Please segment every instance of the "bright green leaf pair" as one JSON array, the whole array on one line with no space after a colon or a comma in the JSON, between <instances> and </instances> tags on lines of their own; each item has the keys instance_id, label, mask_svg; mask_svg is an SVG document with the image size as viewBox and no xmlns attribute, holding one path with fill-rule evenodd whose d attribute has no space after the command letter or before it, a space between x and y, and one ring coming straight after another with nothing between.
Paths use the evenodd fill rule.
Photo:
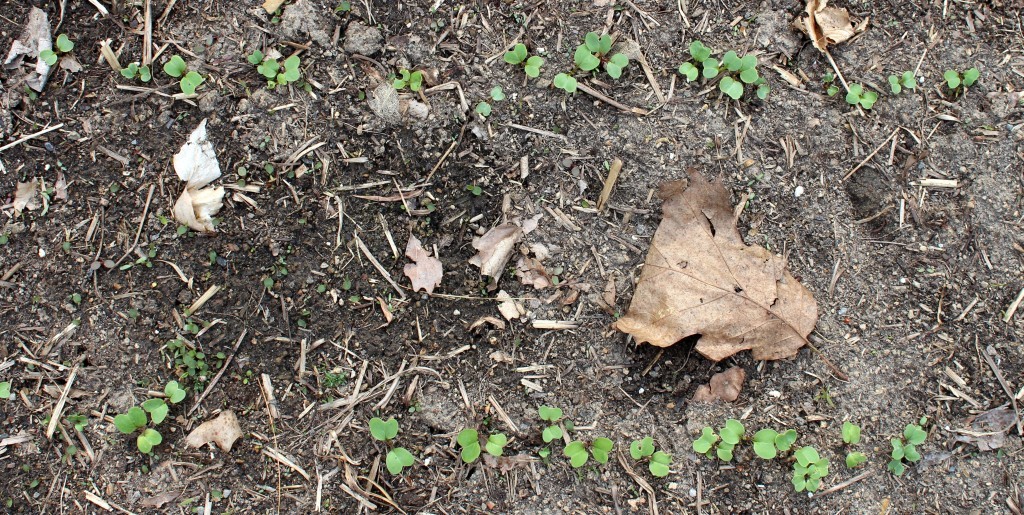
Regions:
<instances>
[{"instance_id":1,"label":"bright green leaf pair","mask_svg":"<svg viewBox=\"0 0 1024 515\"><path fill-rule=\"evenodd\" d=\"M478 430L469 428L461 430L457 437L457 443L462 447L461 456L462 460L466 463L472 463L481 455L481 448ZM507 436L501 433L497 433L489 436L484 444L483 449L489 454L496 457L501 456L504 448L508 441Z\"/></svg>"},{"instance_id":2,"label":"bright green leaf pair","mask_svg":"<svg viewBox=\"0 0 1024 515\"><path fill-rule=\"evenodd\" d=\"M149 454L155 446L159 445L162 441L162 435L152 428L148 428L137 437L137 447L139 451L145 454Z\"/></svg>"},{"instance_id":3,"label":"bright green leaf pair","mask_svg":"<svg viewBox=\"0 0 1024 515\"><path fill-rule=\"evenodd\" d=\"M490 116L492 109L490 104L486 102L479 102L475 108L475 112L485 118Z\"/></svg>"},{"instance_id":4,"label":"bright green leaf pair","mask_svg":"<svg viewBox=\"0 0 1024 515\"><path fill-rule=\"evenodd\" d=\"M147 422L146 412L141 407L133 406L125 413L114 416L115 427L121 432L125 434L130 434L134 432L138 429L145 426Z\"/></svg>"},{"instance_id":5,"label":"bright green leaf pair","mask_svg":"<svg viewBox=\"0 0 1024 515\"><path fill-rule=\"evenodd\" d=\"M573 468L579 468L586 464L591 454L597 462L602 464L607 463L611 451L613 447L613 442L607 438L601 437L592 441L589 446L589 454L588 447L583 441L574 441L568 444L564 450L564 455L570 459L570 463Z\"/></svg>"},{"instance_id":6,"label":"bright green leaf pair","mask_svg":"<svg viewBox=\"0 0 1024 515\"><path fill-rule=\"evenodd\" d=\"M805 491L814 492L818 490L820 486L821 478L828 475L829 464L828 460L820 457L816 449L809 447L803 447L794 452L795 463L793 465L794 473L792 483L797 492Z\"/></svg>"},{"instance_id":7,"label":"bright green leaf pair","mask_svg":"<svg viewBox=\"0 0 1024 515\"><path fill-rule=\"evenodd\" d=\"M404 69L400 70L400 77L393 80L393 87L397 90L401 90L408 86L411 91L417 92L422 88L423 78L422 72L418 70L409 72L411 71Z\"/></svg>"},{"instance_id":8,"label":"bright green leaf pair","mask_svg":"<svg viewBox=\"0 0 1024 515\"><path fill-rule=\"evenodd\" d=\"M413 456L407 449L400 447L396 447L387 453L386 458L386 466L389 472L393 475L397 475L401 473L404 468L412 466L415 462L415 458Z\"/></svg>"},{"instance_id":9,"label":"bright green leaf pair","mask_svg":"<svg viewBox=\"0 0 1024 515\"><path fill-rule=\"evenodd\" d=\"M120 70L121 75L129 79L134 79L137 77L143 82L149 82L152 78L152 74L150 66L139 66L139 64L133 62Z\"/></svg>"},{"instance_id":10,"label":"bright green leaf pair","mask_svg":"<svg viewBox=\"0 0 1024 515\"><path fill-rule=\"evenodd\" d=\"M753 436L753 443L752 445L756 455L765 460L776 458L779 452L787 452L791 449L797 438L796 430L790 429L782 433L779 433L772 429L762 429Z\"/></svg>"},{"instance_id":11,"label":"bright green leaf pair","mask_svg":"<svg viewBox=\"0 0 1024 515\"><path fill-rule=\"evenodd\" d=\"M577 81L574 77L564 73L558 73L553 79L553 85L557 88L564 90L567 93L576 93L578 84Z\"/></svg>"},{"instance_id":12,"label":"bright green leaf pair","mask_svg":"<svg viewBox=\"0 0 1024 515\"><path fill-rule=\"evenodd\" d=\"M0 399L9 399L11 396L11 384L9 381L0 382Z\"/></svg>"},{"instance_id":13,"label":"bright green leaf pair","mask_svg":"<svg viewBox=\"0 0 1024 515\"><path fill-rule=\"evenodd\" d=\"M903 88L912 89L910 90L916 89L917 83L916 77L915 77L913 72L909 71L905 71L901 76L892 75L888 76L888 81L893 94L899 94Z\"/></svg>"},{"instance_id":14,"label":"bright green leaf pair","mask_svg":"<svg viewBox=\"0 0 1024 515\"><path fill-rule=\"evenodd\" d=\"M872 91L865 91L861 84L851 83L846 96L846 102L851 105L859 105L865 109L871 109L873 105L877 100L878 94Z\"/></svg>"},{"instance_id":15,"label":"bright green leaf pair","mask_svg":"<svg viewBox=\"0 0 1024 515\"><path fill-rule=\"evenodd\" d=\"M504 59L506 63L517 65L522 65L526 74L530 77L534 78L539 76L540 70L544 63L544 59L538 56L528 56L528 52L526 47L523 43L518 43L509 51L504 54Z\"/></svg>"},{"instance_id":16,"label":"bright green leaf pair","mask_svg":"<svg viewBox=\"0 0 1024 515\"><path fill-rule=\"evenodd\" d=\"M379 441L385 442L395 438L399 431L399 425L397 420L393 417L386 421L386 422L376 416L369 421L369 427L372 437Z\"/></svg>"},{"instance_id":17,"label":"bright green leaf pair","mask_svg":"<svg viewBox=\"0 0 1024 515\"><path fill-rule=\"evenodd\" d=\"M960 74L951 69L946 71L943 76L946 81L947 85L951 90L955 90L960 86L969 87L974 85L980 76L980 71L975 67L973 67Z\"/></svg>"},{"instance_id":18,"label":"bright green leaf pair","mask_svg":"<svg viewBox=\"0 0 1024 515\"><path fill-rule=\"evenodd\" d=\"M653 476L660 477L664 477L668 475L671 461L671 456L661 451L656 451L654 446L652 437L646 437L641 440L633 441L630 446L630 455L636 460L640 460L644 458L649 458L648 467ZM711 428L704 428L709 431Z\"/></svg>"},{"instance_id":19,"label":"bright green leaf pair","mask_svg":"<svg viewBox=\"0 0 1024 515\"><path fill-rule=\"evenodd\" d=\"M551 424L542 431L542 438L545 443L549 443L554 440L562 437L563 433L561 429L557 424L563 417L563 413L560 408L547 406L540 406L538 410L539 417L543 420Z\"/></svg>"}]
</instances>

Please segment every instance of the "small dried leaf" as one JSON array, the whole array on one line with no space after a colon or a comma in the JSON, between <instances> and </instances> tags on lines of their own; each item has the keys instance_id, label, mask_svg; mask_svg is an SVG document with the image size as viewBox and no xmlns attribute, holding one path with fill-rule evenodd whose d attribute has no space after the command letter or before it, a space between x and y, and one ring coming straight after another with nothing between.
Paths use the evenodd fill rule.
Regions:
<instances>
[{"instance_id":1,"label":"small dried leaf","mask_svg":"<svg viewBox=\"0 0 1024 515\"><path fill-rule=\"evenodd\" d=\"M721 373L714 374L710 380L709 385L700 385L691 400L695 402L715 402L719 401L734 402L738 397L745 379L745 371L740 367L734 366Z\"/></svg>"},{"instance_id":2,"label":"small dried leaf","mask_svg":"<svg viewBox=\"0 0 1024 515\"><path fill-rule=\"evenodd\" d=\"M805 12L797 26L802 31L809 36L815 48L822 52L826 51L828 46L844 42L857 33L851 23L848 11L844 8L827 7L827 0L808 0Z\"/></svg>"},{"instance_id":3,"label":"small dried leaf","mask_svg":"<svg viewBox=\"0 0 1024 515\"><path fill-rule=\"evenodd\" d=\"M186 438L185 443L191 447L197 448L211 442L215 443L224 452L230 451L234 442L243 436L236 416L231 410L222 412L217 418L205 422L193 430Z\"/></svg>"},{"instance_id":4,"label":"small dried leaf","mask_svg":"<svg viewBox=\"0 0 1024 515\"><path fill-rule=\"evenodd\" d=\"M812 294L786 270L784 259L761 247L745 245L736 225L736 217L727 191L720 182L710 183L694 171L688 188L678 181L663 185L660 195L664 200L662 221L655 234L627 314L614 325L618 330L631 334L638 341L662 347L669 346L688 336L701 335L695 349L709 359L719 361L743 350L752 350L755 360L791 358L804 345L817 320L817 306Z\"/></svg>"},{"instance_id":5,"label":"small dried leaf","mask_svg":"<svg viewBox=\"0 0 1024 515\"><path fill-rule=\"evenodd\" d=\"M511 297L505 290L500 290L496 296L496 300L500 302L498 309L504 318L508 320L517 319L526 313L525 308Z\"/></svg>"},{"instance_id":6,"label":"small dried leaf","mask_svg":"<svg viewBox=\"0 0 1024 515\"><path fill-rule=\"evenodd\" d=\"M404 273L411 281L413 291L424 290L428 293L433 293L435 287L440 285L443 275L442 262L431 256L424 250L420 241L414 236L410 235L405 253L414 263L405 265Z\"/></svg>"},{"instance_id":7,"label":"small dried leaf","mask_svg":"<svg viewBox=\"0 0 1024 515\"><path fill-rule=\"evenodd\" d=\"M478 319L470 325L468 329L471 331L475 329L480 327L486 323L493 325L497 329L501 330L505 329L506 325L505 322L497 318L489 316L485 316Z\"/></svg>"},{"instance_id":8,"label":"small dried leaf","mask_svg":"<svg viewBox=\"0 0 1024 515\"><path fill-rule=\"evenodd\" d=\"M41 9L34 7L30 11L22 32L18 38L11 43L10 50L4 62L4 67L8 70L18 70L22 65L26 57L37 62L32 72L25 74L25 84L37 92L42 92L52 67L38 56L43 50L52 50L53 46L47 13ZM16 74L12 72L10 76L14 78ZM17 83L13 80L7 84Z\"/></svg>"},{"instance_id":9,"label":"small dried leaf","mask_svg":"<svg viewBox=\"0 0 1024 515\"><path fill-rule=\"evenodd\" d=\"M520 257L517 262L516 267L516 276L520 278L522 284L531 285L539 290L552 286L550 276L539 259L524 257Z\"/></svg>"},{"instance_id":10,"label":"small dried leaf","mask_svg":"<svg viewBox=\"0 0 1024 515\"><path fill-rule=\"evenodd\" d=\"M501 276L508 261L511 257L516 245L523 238L523 231L518 225L507 223L492 228L480 238L474 238L472 245L479 252L470 259L469 263L480 268L481 274L494 278L496 283Z\"/></svg>"},{"instance_id":11,"label":"small dried leaf","mask_svg":"<svg viewBox=\"0 0 1024 515\"><path fill-rule=\"evenodd\" d=\"M194 230L201 232L211 232L215 231L211 217L222 208L225 191L224 187L212 187L197 189L186 187L177 200L173 208L174 218Z\"/></svg>"},{"instance_id":12,"label":"small dried leaf","mask_svg":"<svg viewBox=\"0 0 1024 515\"><path fill-rule=\"evenodd\" d=\"M41 204L39 198L39 179L36 178L24 183L18 181L15 193L13 205L16 215L20 215L25 209L32 210L38 209Z\"/></svg>"}]
</instances>

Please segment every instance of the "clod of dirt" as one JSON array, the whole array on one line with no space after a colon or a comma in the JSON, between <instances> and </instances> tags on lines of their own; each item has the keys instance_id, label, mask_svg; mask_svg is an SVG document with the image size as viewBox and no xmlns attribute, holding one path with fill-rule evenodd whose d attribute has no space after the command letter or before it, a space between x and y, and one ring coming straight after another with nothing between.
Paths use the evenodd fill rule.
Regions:
<instances>
[{"instance_id":1,"label":"clod of dirt","mask_svg":"<svg viewBox=\"0 0 1024 515\"><path fill-rule=\"evenodd\" d=\"M730 202L729 193L720 182L710 183L694 171L688 188L679 180L661 186L659 196L664 200L662 220L655 234L627 314L615 324L616 329L630 334L638 341L661 347L669 346L688 336L701 335L695 349L709 359L719 361L743 350L752 350L754 359L771 360L791 357L804 345L817 320L817 305L811 293L786 270L784 259L759 246L746 246L736 226L737 219Z\"/></svg>"},{"instance_id":2,"label":"clod of dirt","mask_svg":"<svg viewBox=\"0 0 1024 515\"><path fill-rule=\"evenodd\" d=\"M8 70L15 70L20 69L26 56L37 61L33 71L25 74L24 83L37 92L42 92L47 80L51 67L42 59L38 57L42 50L52 50L52 39L47 14L43 10L33 7L30 12L24 28L19 38L13 41L7 57L4 62L4 68ZM15 79L11 84L17 84ZM12 72L13 76L20 75Z\"/></svg>"},{"instance_id":3,"label":"clod of dirt","mask_svg":"<svg viewBox=\"0 0 1024 515\"><path fill-rule=\"evenodd\" d=\"M23 210L34 210L40 208L39 194L39 180L36 178L26 182L18 182L15 193L13 204L16 215L20 215Z\"/></svg>"},{"instance_id":4,"label":"clod of dirt","mask_svg":"<svg viewBox=\"0 0 1024 515\"><path fill-rule=\"evenodd\" d=\"M481 237L474 238L472 245L479 252L470 259L469 263L480 268L481 274L494 278L494 287L501 276L507 263L512 255L516 245L522 239L524 232L520 226L513 223L505 223L491 229Z\"/></svg>"},{"instance_id":5,"label":"clod of dirt","mask_svg":"<svg viewBox=\"0 0 1024 515\"><path fill-rule=\"evenodd\" d=\"M826 51L828 46L844 42L856 34L846 8L827 7L827 0L808 0L805 13L795 22L795 26L807 35L811 40L815 48L822 52Z\"/></svg>"},{"instance_id":6,"label":"clod of dirt","mask_svg":"<svg viewBox=\"0 0 1024 515\"><path fill-rule=\"evenodd\" d=\"M411 281L413 291L424 290L428 293L433 293L435 287L440 285L443 275L442 262L431 256L424 250L420 241L414 236L410 235L405 253L414 263L404 265L404 273Z\"/></svg>"},{"instance_id":7,"label":"clod of dirt","mask_svg":"<svg viewBox=\"0 0 1024 515\"><path fill-rule=\"evenodd\" d=\"M708 385L702 385L698 387L691 400L694 402L715 402L719 401L734 402L740 394L745 377L745 371L740 367L734 366L723 372L714 374L711 378Z\"/></svg>"},{"instance_id":8,"label":"clod of dirt","mask_svg":"<svg viewBox=\"0 0 1024 515\"><path fill-rule=\"evenodd\" d=\"M311 0L297 0L295 3L285 6L281 16L281 21L280 25L282 33L296 41L302 39L307 36L323 47L329 47L331 43L331 37L326 28L332 28L332 24L323 13L323 9L314 4Z\"/></svg>"},{"instance_id":9,"label":"clod of dirt","mask_svg":"<svg viewBox=\"0 0 1024 515\"><path fill-rule=\"evenodd\" d=\"M381 31L375 27L371 27L363 24L357 21L353 21L348 26L345 32L345 40L343 46L345 51L366 56L370 56L379 52L382 48L383 37Z\"/></svg>"},{"instance_id":10,"label":"clod of dirt","mask_svg":"<svg viewBox=\"0 0 1024 515\"><path fill-rule=\"evenodd\" d=\"M186 445L197 448L211 442L215 443L222 451L227 452L231 450L233 443L243 435L236 416L231 410L222 412L217 418L205 422L193 430L185 439Z\"/></svg>"},{"instance_id":11,"label":"clod of dirt","mask_svg":"<svg viewBox=\"0 0 1024 515\"><path fill-rule=\"evenodd\" d=\"M213 146L207 138L206 123L205 118L190 135L187 141L173 158L173 165L179 178L187 184L173 207L173 213L176 220L199 232L215 232L211 217L216 214L222 206L225 192L223 187L205 187L212 181L220 177L221 173Z\"/></svg>"}]
</instances>

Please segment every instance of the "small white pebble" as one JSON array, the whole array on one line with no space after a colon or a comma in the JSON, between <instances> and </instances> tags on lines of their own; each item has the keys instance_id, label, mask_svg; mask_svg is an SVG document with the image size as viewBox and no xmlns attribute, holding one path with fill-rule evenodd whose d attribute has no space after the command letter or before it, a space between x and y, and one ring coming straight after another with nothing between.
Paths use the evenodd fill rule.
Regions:
<instances>
[{"instance_id":1,"label":"small white pebble","mask_svg":"<svg viewBox=\"0 0 1024 515\"><path fill-rule=\"evenodd\" d=\"M46 256L46 252L43 248L39 248L38 254L40 258L44 258Z\"/></svg>"},{"instance_id":2,"label":"small white pebble","mask_svg":"<svg viewBox=\"0 0 1024 515\"><path fill-rule=\"evenodd\" d=\"M641 387L641 388L638 389L638 394L643 394L645 390L645 389Z\"/></svg>"},{"instance_id":3,"label":"small white pebble","mask_svg":"<svg viewBox=\"0 0 1024 515\"><path fill-rule=\"evenodd\" d=\"M768 396L775 398L780 398L782 395L782 393L776 390L772 390L768 392Z\"/></svg>"},{"instance_id":4,"label":"small white pebble","mask_svg":"<svg viewBox=\"0 0 1024 515\"><path fill-rule=\"evenodd\" d=\"M796 198L798 198L804 194L804 188L801 186L797 186L794 193Z\"/></svg>"},{"instance_id":5,"label":"small white pebble","mask_svg":"<svg viewBox=\"0 0 1024 515\"><path fill-rule=\"evenodd\" d=\"M456 316L460 316L461 314L461 312L457 309L453 311L453 315Z\"/></svg>"},{"instance_id":6,"label":"small white pebble","mask_svg":"<svg viewBox=\"0 0 1024 515\"><path fill-rule=\"evenodd\" d=\"M696 497L696 489L692 488L689 491L689 496L692 497Z\"/></svg>"}]
</instances>

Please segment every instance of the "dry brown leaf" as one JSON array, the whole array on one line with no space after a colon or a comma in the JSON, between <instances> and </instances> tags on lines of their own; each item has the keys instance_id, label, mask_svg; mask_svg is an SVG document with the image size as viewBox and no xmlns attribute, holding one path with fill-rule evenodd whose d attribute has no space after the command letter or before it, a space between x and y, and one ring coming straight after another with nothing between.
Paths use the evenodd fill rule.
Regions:
<instances>
[{"instance_id":1,"label":"dry brown leaf","mask_svg":"<svg viewBox=\"0 0 1024 515\"><path fill-rule=\"evenodd\" d=\"M440 285L443 275L442 262L431 256L424 250L420 241L414 236L410 235L405 254L415 263L405 264L404 273L411 281L413 291L424 290L428 293L433 293L435 287Z\"/></svg>"},{"instance_id":2,"label":"dry brown leaf","mask_svg":"<svg viewBox=\"0 0 1024 515\"><path fill-rule=\"evenodd\" d=\"M523 238L523 230L518 225L511 223L505 223L491 229L481 237L474 239L472 245L479 252L470 259L469 263L480 268L481 274L494 278L496 283L502 274L507 263L511 256L516 244Z\"/></svg>"},{"instance_id":3,"label":"dry brown leaf","mask_svg":"<svg viewBox=\"0 0 1024 515\"><path fill-rule=\"evenodd\" d=\"M785 270L785 260L758 246L746 246L738 230L728 192L720 182L711 183L693 171L689 188L680 180L663 185L658 194L664 200L663 218L656 232L627 314L615 324L616 329L630 334L638 341L661 347L669 346L688 336L701 335L695 349L709 359L719 361L743 350L752 350L755 360L790 358L804 345L817 320L817 306L812 294Z\"/></svg>"},{"instance_id":4,"label":"dry brown leaf","mask_svg":"<svg viewBox=\"0 0 1024 515\"><path fill-rule=\"evenodd\" d=\"M13 204L16 215L20 215L23 210L34 210L40 208L39 191L39 179L35 178L25 183L19 182L17 184Z\"/></svg>"},{"instance_id":5,"label":"dry brown leaf","mask_svg":"<svg viewBox=\"0 0 1024 515\"><path fill-rule=\"evenodd\" d=\"M513 299L505 290L500 290L496 296L496 300L500 302L498 309L504 318L508 320L517 319L526 314L526 311L522 304Z\"/></svg>"},{"instance_id":6,"label":"dry brown leaf","mask_svg":"<svg viewBox=\"0 0 1024 515\"><path fill-rule=\"evenodd\" d=\"M489 316L485 316L478 319L471 324L468 328L471 332L472 331L482 326L486 323L489 323L497 329L501 330L505 329L506 325L505 322L495 317Z\"/></svg>"},{"instance_id":7,"label":"dry brown leaf","mask_svg":"<svg viewBox=\"0 0 1024 515\"><path fill-rule=\"evenodd\" d=\"M516 275L524 285L530 285L539 290L552 286L550 276L539 259L524 257L519 258L516 265Z\"/></svg>"},{"instance_id":8,"label":"dry brown leaf","mask_svg":"<svg viewBox=\"0 0 1024 515\"><path fill-rule=\"evenodd\" d=\"M721 373L714 374L711 378L708 385L700 385L691 400L695 402L715 402L719 401L734 402L740 394L745 377L745 371L740 367L734 366Z\"/></svg>"},{"instance_id":9,"label":"dry brown leaf","mask_svg":"<svg viewBox=\"0 0 1024 515\"><path fill-rule=\"evenodd\" d=\"M231 410L222 412L217 418L205 422L196 428L187 436L185 441L188 446L197 448L211 442L215 443L222 451L226 452L230 451L234 442L243 435L236 416Z\"/></svg>"},{"instance_id":10,"label":"dry brown leaf","mask_svg":"<svg viewBox=\"0 0 1024 515\"><path fill-rule=\"evenodd\" d=\"M797 26L803 32L808 35L815 48L822 52L826 51L828 46L844 42L852 37L856 32L850 20L849 13L845 8L827 7L827 0L808 0L805 12Z\"/></svg>"},{"instance_id":11,"label":"dry brown leaf","mask_svg":"<svg viewBox=\"0 0 1024 515\"><path fill-rule=\"evenodd\" d=\"M989 451L999 449L1005 445L1005 433L1011 430L1017 422L1017 414L1007 406L1003 405L977 415L969 419L970 429L963 431L963 435L957 437L956 440L977 445L980 451Z\"/></svg>"}]
</instances>

